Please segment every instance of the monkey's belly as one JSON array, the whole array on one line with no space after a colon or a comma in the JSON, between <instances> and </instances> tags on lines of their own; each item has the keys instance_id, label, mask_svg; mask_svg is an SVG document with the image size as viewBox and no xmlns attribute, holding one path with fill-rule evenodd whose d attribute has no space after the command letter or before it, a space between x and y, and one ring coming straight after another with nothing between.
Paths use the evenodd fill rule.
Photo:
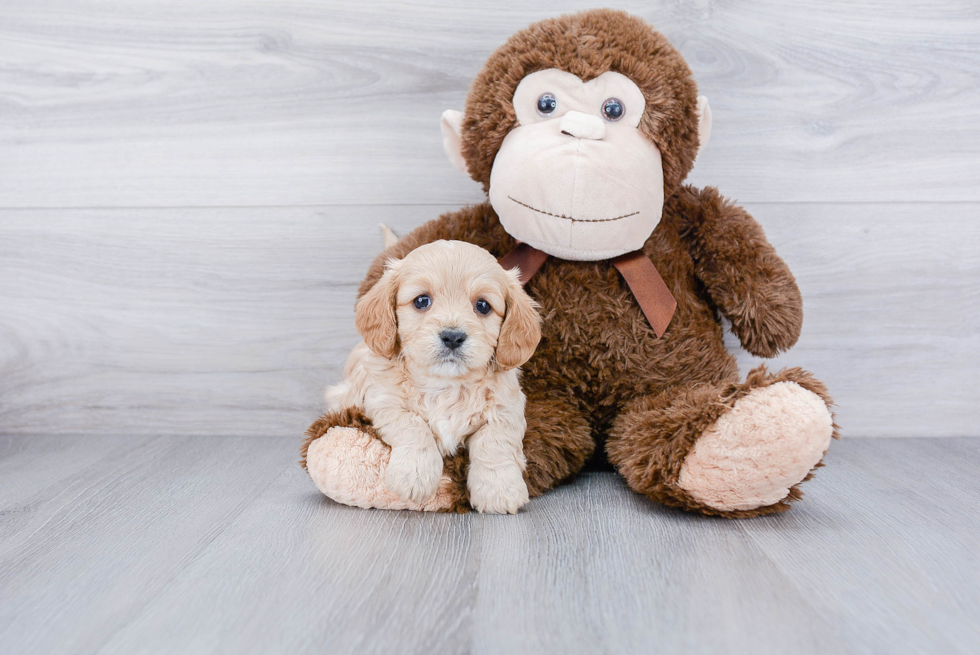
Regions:
<instances>
[{"instance_id":1,"label":"monkey's belly","mask_svg":"<svg viewBox=\"0 0 980 655\"><path fill-rule=\"evenodd\" d=\"M691 306L691 297L678 297L679 307L664 337L658 339L631 293L608 262L566 262L549 269L540 279L533 278L528 287L545 317L542 340L534 356L524 367L523 384L526 389L561 389L570 391L593 411L602 412L604 407L613 407L637 397L654 394L674 385L690 382L715 382L738 378L735 358L725 349L722 330L707 303L696 297L697 305Z\"/></svg>"}]
</instances>

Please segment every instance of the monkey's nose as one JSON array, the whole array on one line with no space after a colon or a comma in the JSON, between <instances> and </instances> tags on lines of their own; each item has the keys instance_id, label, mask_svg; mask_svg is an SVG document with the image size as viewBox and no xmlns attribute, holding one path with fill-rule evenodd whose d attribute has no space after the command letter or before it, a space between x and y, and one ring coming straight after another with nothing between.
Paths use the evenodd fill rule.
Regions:
<instances>
[{"instance_id":1,"label":"monkey's nose","mask_svg":"<svg viewBox=\"0 0 980 655\"><path fill-rule=\"evenodd\" d=\"M576 111L568 111L561 119L559 126L562 133L571 136L582 139L602 140L605 135L605 125L603 121L600 117Z\"/></svg>"},{"instance_id":2,"label":"monkey's nose","mask_svg":"<svg viewBox=\"0 0 980 655\"><path fill-rule=\"evenodd\" d=\"M442 331L439 336L444 345L451 350L455 350L462 346L467 338L467 334L462 330L450 328Z\"/></svg>"}]
</instances>

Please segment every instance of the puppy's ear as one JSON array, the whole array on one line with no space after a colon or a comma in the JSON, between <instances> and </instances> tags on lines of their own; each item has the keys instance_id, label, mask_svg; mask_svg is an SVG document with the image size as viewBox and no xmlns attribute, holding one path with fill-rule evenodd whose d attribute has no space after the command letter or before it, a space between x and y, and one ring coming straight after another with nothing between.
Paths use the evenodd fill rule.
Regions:
<instances>
[{"instance_id":1,"label":"puppy's ear","mask_svg":"<svg viewBox=\"0 0 980 655\"><path fill-rule=\"evenodd\" d=\"M536 309L537 305L527 294L521 286L517 269L508 272L509 283L504 320L498 338L496 353L496 359L501 368L508 370L521 366L532 356L541 338L541 318Z\"/></svg>"},{"instance_id":2,"label":"puppy's ear","mask_svg":"<svg viewBox=\"0 0 980 655\"><path fill-rule=\"evenodd\" d=\"M371 289L357 301L355 312L355 325L366 344L376 355L392 360L398 353L399 349L396 307L398 261L389 262L383 275Z\"/></svg>"}]
</instances>

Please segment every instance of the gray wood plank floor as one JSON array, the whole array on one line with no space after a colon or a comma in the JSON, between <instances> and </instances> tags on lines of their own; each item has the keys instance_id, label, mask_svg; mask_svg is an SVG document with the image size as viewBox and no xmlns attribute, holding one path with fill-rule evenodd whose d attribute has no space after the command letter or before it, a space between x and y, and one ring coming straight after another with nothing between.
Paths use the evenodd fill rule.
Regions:
<instances>
[{"instance_id":1,"label":"gray wood plank floor","mask_svg":"<svg viewBox=\"0 0 980 655\"><path fill-rule=\"evenodd\" d=\"M0 444L0 653L653 653L975 653L980 647L980 480L980 439L874 439L837 442L802 503L785 515L742 521L704 519L656 506L629 492L614 474L591 473L538 499L516 517L433 515L351 509L322 498L296 463L296 442L279 438L193 437L3 436Z\"/></svg>"}]
</instances>

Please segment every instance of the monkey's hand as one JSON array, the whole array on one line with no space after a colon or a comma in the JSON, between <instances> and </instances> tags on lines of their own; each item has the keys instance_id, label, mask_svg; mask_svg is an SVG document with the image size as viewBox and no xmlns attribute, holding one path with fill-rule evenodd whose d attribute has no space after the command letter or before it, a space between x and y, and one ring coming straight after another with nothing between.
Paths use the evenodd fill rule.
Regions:
<instances>
[{"instance_id":1,"label":"monkey's hand","mask_svg":"<svg viewBox=\"0 0 980 655\"><path fill-rule=\"evenodd\" d=\"M772 357L796 344L802 325L802 299L793 275L768 242L760 226L745 210L724 198L714 189L709 187L701 190L685 187L677 195L686 224L682 228L682 236L687 241L695 266L695 273L704 284L709 295L722 314L731 321L733 332L750 353L763 357Z\"/></svg>"}]
</instances>

